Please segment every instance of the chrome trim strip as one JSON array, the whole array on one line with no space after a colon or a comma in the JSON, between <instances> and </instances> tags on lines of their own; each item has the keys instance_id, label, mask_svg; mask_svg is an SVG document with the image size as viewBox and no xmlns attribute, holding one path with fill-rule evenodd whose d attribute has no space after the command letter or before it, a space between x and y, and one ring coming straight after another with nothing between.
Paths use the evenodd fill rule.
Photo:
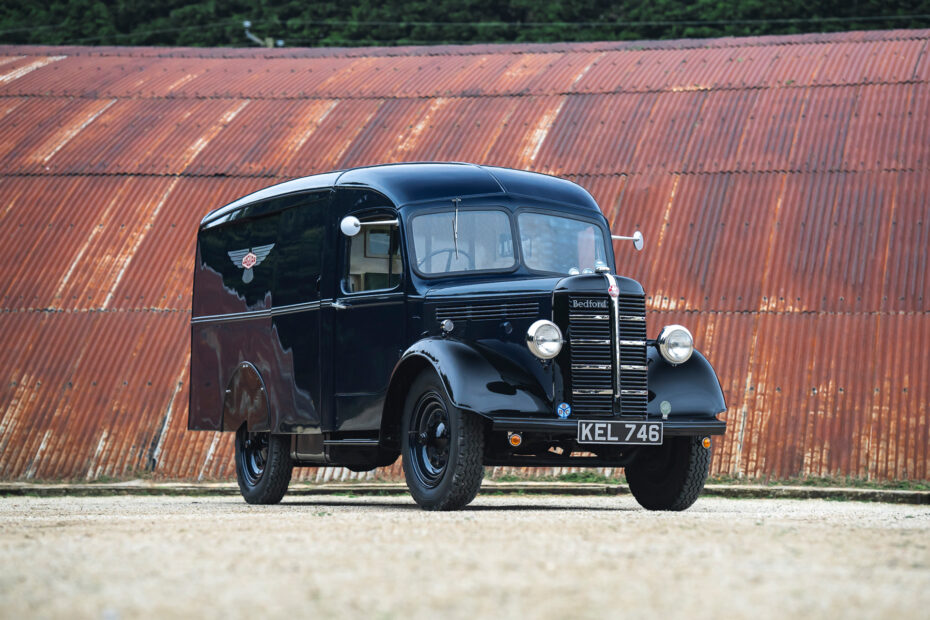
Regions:
<instances>
[{"instance_id":1,"label":"chrome trim strip","mask_svg":"<svg viewBox=\"0 0 930 620\"><path fill-rule=\"evenodd\" d=\"M589 339L573 338L571 340L572 344L585 344L606 345L610 345L612 341L608 340L594 339Z\"/></svg>"},{"instance_id":2,"label":"chrome trim strip","mask_svg":"<svg viewBox=\"0 0 930 620\"><path fill-rule=\"evenodd\" d=\"M619 320L645 322L646 318L643 316L622 315L618 316Z\"/></svg>"},{"instance_id":3,"label":"chrome trim strip","mask_svg":"<svg viewBox=\"0 0 930 620\"><path fill-rule=\"evenodd\" d=\"M623 346L646 346L646 342L642 340L622 340L618 343Z\"/></svg>"},{"instance_id":4,"label":"chrome trim strip","mask_svg":"<svg viewBox=\"0 0 930 620\"><path fill-rule=\"evenodd\" d=\"M586 316L583 315L574 317L570 318L570 320L576 320L574 321L585 320L605 321L609 320L609 315L596 315Z\"/></svg>"},{"instance_id":5,"label":"chrome trim strip","mask_svg":"<svg viewBox=\"0 0 930 620\"><path fill-rule=\"evenodd\" d=\"M190 323L193 324L219 322L229 322L247 320L258 318L269 318L271 314L269 309L263 309L263 310L215 315L206 315L191 318Z\"/></svg>"},{"instance_id":6,"label":"chrome trim strip","mask_svg":"<svg viewBox=\"0 0 930 620\"><path fill-rule=\"evenodd\" d=\"M647 370L647 365L621 365L621 370L643 371Z\"/></svg>"},{"instance_id":7,"label":"chrome trim strip","mask_svg":"<svg viewBox=\"0 0 930 620\"><path fill-rule=\"evenodd\" d=\"M573 395L613 395L613 390L593 389L573 389L572 391Z\"/></svg>"},{"instance_id":8,"label":"chrome trim strip","mask_svg":"<svg viewBox=\"0 0 930 620\"><path fill-rule=\"evenodd\" d=\"M319 309L321 307L322 301L315 301L313 302L307 302L274 308L273 307L270 311L271 316L289 314L303 311Z\"/></svg>"},{"instance_id":9,"label":"chrome trim strip","mask_svg":"<svg viewBox=\"0 0 930 620\"><path fill-rule=\"evenodd\" d=\"M572 370L610 370L612 366L608 365L588 364L572 364Z\"/></svg>"},{"instance_id":10,"label":"chrome trim strip","mask_svg":"<svg viewBox=\"0 0 930 620\"><path fill-rule=\"evenodd\" d=\"M191 324L222 322L229 322L247 320L258 318L263 318L296 313L318 309L332 305L332 299L331 299L287 305L275 308L235 313L230 313L214 315L205 315L191 318Z\"/></svg>"},{"instance_id":11,"label":"chrome trim strip","mask_svg":"<svg viewBox=\"0 0 930 620\"><path fill-rule=\"evenodd\" d=\"M648 396L648 390L620 390L621 395L631 395Z\"/></svg>"}]
</instances>

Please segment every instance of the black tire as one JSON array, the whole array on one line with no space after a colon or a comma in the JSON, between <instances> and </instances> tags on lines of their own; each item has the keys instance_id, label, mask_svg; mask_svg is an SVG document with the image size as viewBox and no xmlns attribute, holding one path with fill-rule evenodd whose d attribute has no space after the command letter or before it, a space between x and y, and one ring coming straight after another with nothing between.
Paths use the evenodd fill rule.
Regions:
<instances>
[{"instance_id":1,"label":"black tire","mask_svg":"<svg viewBox=\"0 0 930 620\"><path fill-rule=\"evenodd\" d=\"M290 456L290 442L288 436L265 433L249 433L244 425L236 432L235 453L237 480L242 496L249 504L275 504L281 501L287 490L292 474L293 466Z\"/></svg>"},{"instance_id":2,"label":"black tire","mask_svg":"<svg viewBox=\"0 0 930 620\"><path fill-rule=\"evenodd\" d=\"M703 448L701 437L673 437L662 446L648 449L636 460L625 468L625 474L631 492L639 504L648 510L681 511L687 509L696 501L704 486L709 470L711 452L709 448Z\"/></svg>"},{"instance_id":3,"label":"black tire","mask_svg":"<svg viewBox=\"0 0 930 620\"><path fill-rule=\"evenodd\" d=\"M447 511L460 509L472 501L480 488L483 476L484 431L482 421L478 416L460 411L453 406L439 378L432 372L425 372L414 381L406 397L401 427L403 467L408 488L414 500L425 510Z\"/></svg>"}]
</instances>

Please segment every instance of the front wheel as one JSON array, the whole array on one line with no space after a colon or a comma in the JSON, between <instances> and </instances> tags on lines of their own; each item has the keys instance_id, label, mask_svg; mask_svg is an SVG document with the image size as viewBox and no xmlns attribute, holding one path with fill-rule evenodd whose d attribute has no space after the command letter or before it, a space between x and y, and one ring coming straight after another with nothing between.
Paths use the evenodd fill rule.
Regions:
<instances>
[{"instance_id":1,"label":"front wheel","mask_svg":"<svg viewBox=\"0 0 930 620\"><path fill-rule=\"evenodd\" d=\"M292 474L293 466L290 456L290 442L287 436L249 432L244 424L236 433L235 452L237 479L242 496L249 504L274 504L280 502L287 490Z\"/></svg>"},{"instance_id":2,"label":"front wheel","mask_svg":"<svg viewBox=\"0 0 930 620\"><path fill-rule=\"evenodd\" d=\"M433 372L420 375L413 383L406 399L402 423L402 449L405 478L412 497L425 510L454 510L462 508L473 500L480 488L484 473L483 464L484 436L481 418L460 411L452 405L440 380Z\"/></svg>"},{"instance_id":3,"label":"front wheel","mask_svg":"<svg viewBox=\"0 0 930 620\"><path fill-rule=\"evenodd\" d=\"M649 510L681 511L687 509L696 501L702 490L709 471L710 457L710 449L703 446L701 437L673 437L664 445L646 449L640 457L625 468L625 475L631 492L640 505Z\"/></svg>"}]
</instances>

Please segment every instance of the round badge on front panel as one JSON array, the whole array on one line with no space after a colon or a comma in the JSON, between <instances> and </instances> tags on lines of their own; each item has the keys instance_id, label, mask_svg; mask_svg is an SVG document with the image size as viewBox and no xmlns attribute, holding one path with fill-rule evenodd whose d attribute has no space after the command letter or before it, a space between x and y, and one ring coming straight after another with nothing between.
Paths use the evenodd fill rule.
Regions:
<instances>
[{"instance_id":1,"label":"round badge on front panel","mask_svg":"<svg viewBox=\"0 0 930 620\"><path fill-rule=\"evenodd\" d=\"M557 415L562 419L568 418L571 414L571 407L568 403L562 402L557 407Z\"/></svg>"}]
</instances>

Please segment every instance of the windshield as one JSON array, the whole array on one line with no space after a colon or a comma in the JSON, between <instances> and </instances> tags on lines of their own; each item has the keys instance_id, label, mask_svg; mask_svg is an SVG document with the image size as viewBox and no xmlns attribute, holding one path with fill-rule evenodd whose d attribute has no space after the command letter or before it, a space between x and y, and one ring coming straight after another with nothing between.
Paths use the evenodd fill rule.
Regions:
<instances>
[{"instance_id":1,"label":"windshield","mask_svg":"<svg viewBox=\"0 0 930 620\"><path fill-rule=\"evenodd\" d=\"M455 272L498 270L510 269L515 265L512 230L508 214L498 210L464 210L460 209L415 216L411 222L416 269L427 275Z\"/></svg>"},{"instance_id":2,"label":"windshield","mask_svg":"<svg viewBox=\"0 0 930 620\"><path fill-rule=\"evenodd\" d=\"M538 213L521 213L518 217L520 240L524 262L529 269L541 271L575 275L579 273L593 273L598 266L606 266L606 253L603 235L600 227L593 223L554 215Z\"/></svg>"}]
</instances>

